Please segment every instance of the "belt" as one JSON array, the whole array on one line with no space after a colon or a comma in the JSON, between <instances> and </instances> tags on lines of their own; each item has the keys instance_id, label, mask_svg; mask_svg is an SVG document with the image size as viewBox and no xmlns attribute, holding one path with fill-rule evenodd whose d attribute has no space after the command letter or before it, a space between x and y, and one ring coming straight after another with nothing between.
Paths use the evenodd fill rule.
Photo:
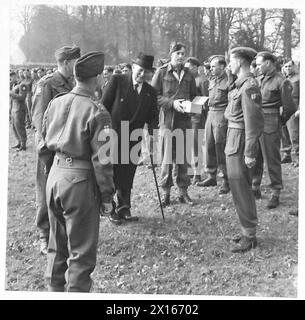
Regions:
<instances>
[{"instance_id":1,"label":"belt","mask_svg":"<svg viewBox=\"0 0 305 320\"><path fill-rule=\"evenodd\" d=\"M265 108L263 107L262 109L264 114L278 114L280 113L279 108Z\"/></svg>"},{"instance_id":2,"label":"belt","mask_svg":"<svg viewBox=\"0 0 305 320\"><path fill-rule=\"evenodd\" d=\"M229 121L228 124L228 128L241 129L243 129L244 131L245 127L245 126L243 122L233 122Z\"/></svg>"},{"instance_id":3,"label":"belt","mask_svg":"<svg viewBox=\"0 0 305 320\"><path fill-rule=\"evenodd\" d=\"M217 107L209 106L209 111L225 111L226 107L226 106L221 107Z\"/></svg>"},{"instance_id":4,"label":"belt","mask_svg":"<svg viewBox=\"0 0 305 320\"><path fill-rule=\"evenodd\" d=\"M64 153L56 152L53 164L56 166L65 168L78 169L83 169L90 170L93 168L91 162L86 160L75 159L67 156Z\"/></svg>"}]
</instances>

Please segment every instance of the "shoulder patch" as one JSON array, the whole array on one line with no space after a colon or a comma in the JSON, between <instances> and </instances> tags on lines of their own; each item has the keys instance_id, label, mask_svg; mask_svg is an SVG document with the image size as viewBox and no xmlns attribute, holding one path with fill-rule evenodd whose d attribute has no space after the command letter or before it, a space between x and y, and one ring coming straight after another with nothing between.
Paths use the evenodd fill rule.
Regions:
<instances>
[{"instance_id":1,"label":"shoulder patch","mask_svg":"<svg viewBox=\"0 0 305 320\"><path fill-rule=\"evenodd\" d=\"M245 89L247 95L248 95L250 99L256 102L260 102L261 100L261 94L260 90L254 82L254 84Z\"/></svg>"}]
</instances>

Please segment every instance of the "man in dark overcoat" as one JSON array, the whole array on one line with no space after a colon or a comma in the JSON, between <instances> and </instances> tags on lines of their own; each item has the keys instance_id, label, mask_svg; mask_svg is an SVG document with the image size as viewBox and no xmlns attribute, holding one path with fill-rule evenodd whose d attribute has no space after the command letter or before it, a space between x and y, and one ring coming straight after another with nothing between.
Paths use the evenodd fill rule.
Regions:
<instances>
[{"instance_id":1,"label":"man in dark overcoat","mask_svg":"<svg viewBox=\"0 0 305 320\"><path fill-rule=\"evenodd\" d=\"M146 122L148 125L149 133L152 134L154 128L157 128L158 120L157 98L155 90L148 84L146 80L152 70L154 57L140 53L135 61L132 61L132 74L114 74L111 78L102 97L102 104L107 108L111 115L113 128L117 135L117 161L114 165L114 180L117 197L117 209L110 217L110 221L116 224L121 224L123 220L135 221L139 218L131 215L130 209L131 205L131 191L140 153L142 136L138 136L133 142L131 135L137 129L143 129ZM138 152L131 151L138 147Z\"/></svg>"}]
</instances>

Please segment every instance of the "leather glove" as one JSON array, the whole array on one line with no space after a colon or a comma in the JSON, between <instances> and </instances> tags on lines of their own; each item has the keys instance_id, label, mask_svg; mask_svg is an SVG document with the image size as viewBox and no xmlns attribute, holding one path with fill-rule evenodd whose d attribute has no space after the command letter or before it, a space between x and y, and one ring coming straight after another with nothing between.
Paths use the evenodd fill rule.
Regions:
<instances>
[{"instance_id":1,"label":"leather glove","mask_svg":"<svg viewBox=\"0 0 305 320\"><path fill-rule=\"evenodd\" d=\"M184 110L181 104L181 102L185 99L176 99L178 100L174 100L173 105L173 107L177 112L184 113Z\"/></svg>"},{"instance_id":2,"label":"leather glove","mask_svg":"<svg viewBox=\"0 0 305 320\"><path fill-rule=\"evenodd\" d=\"M256 163L256 159L255 158L251 158L246 156L245 159L245 163L248 168L250 168L254 167Z\"/></svg>"}]
</instances>

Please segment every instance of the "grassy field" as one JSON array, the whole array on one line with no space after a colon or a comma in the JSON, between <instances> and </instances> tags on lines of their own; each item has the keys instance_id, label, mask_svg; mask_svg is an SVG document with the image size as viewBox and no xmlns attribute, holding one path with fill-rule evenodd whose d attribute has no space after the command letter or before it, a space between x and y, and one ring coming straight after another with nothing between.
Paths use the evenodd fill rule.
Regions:
<instances>
[{"instance_id":1,"label":"grassy field","mask_svg":"<svg viewBox=\"0 0 305 320\"><path fill-rule=\"evenodd\" d=\"M280 199L281 203L278 208L271 210L264 209L269 196L268 181L264 179L262 189L263 199L257 201L259 221L258 232L258 248L244 254L234 254L229 251L232 236L239 233L239 222L232 203L231 194L219 196L217 187L208 188L190 187L190 196L196 201L196 205L192 207L178 203L176 188L173 195L174 204L165 210L165 221L162 220L155 189L152 171L144 166L138 168L135 180L132 201L133 214L140 217L139 222L116 226L110 223L106 217L101 217L99 244L96 269L92 275L94 282L91 292L100 293L154 294L244 296L267 297L297 297L297 289L298 218L288 214L289 209L297 207L298 195L298 169L287 163L283 167L283 178L285 186ZM33 131L29 131L28 151L19 153L9 149L8 208L7 229L6 289L13 291L47 291L43 276L47 258L39 254L38 234L34 224L35 218L35 156ZM15 142L10 132L10 147Z\"/></svg>"}]
</instances>

